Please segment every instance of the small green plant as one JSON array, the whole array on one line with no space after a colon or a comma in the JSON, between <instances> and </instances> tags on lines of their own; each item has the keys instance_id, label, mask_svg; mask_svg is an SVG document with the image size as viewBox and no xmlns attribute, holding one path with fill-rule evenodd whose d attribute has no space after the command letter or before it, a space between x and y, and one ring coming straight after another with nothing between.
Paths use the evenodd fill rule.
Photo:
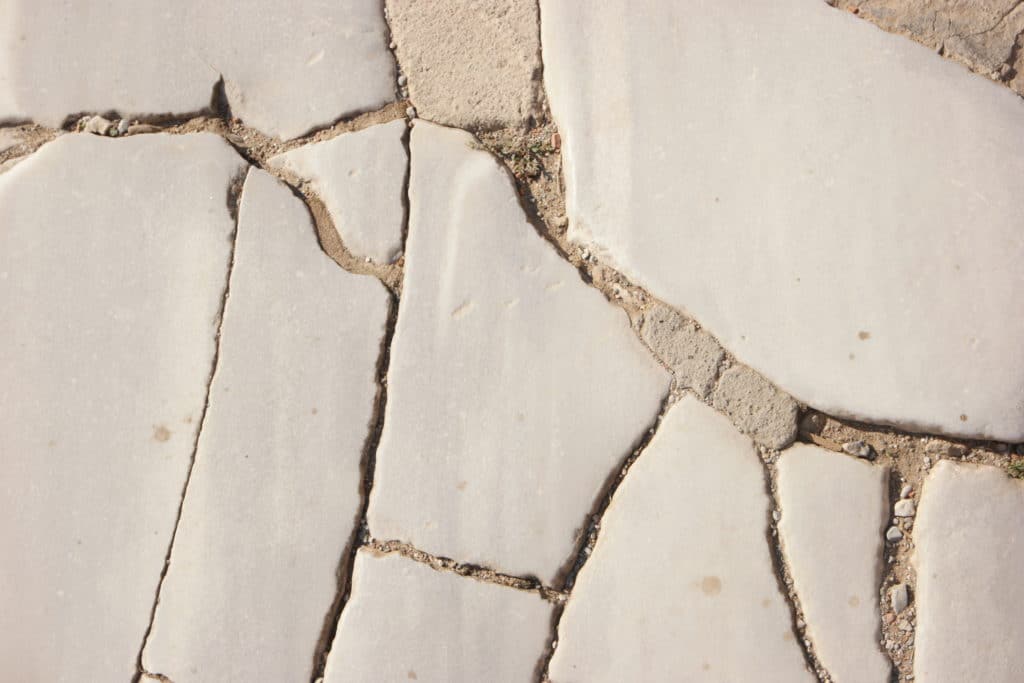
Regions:
<instances>
[{"instance_id":1,"label":"small green plant","mask_svg":"<svg viewBox=\"0 0 1024 683\"><path fill-rule=\"evenodd\" d=\"M1007 467L1007 473L1012 477L1018 479L1024 479L1024 458L1013 460Z\"/></svg>"}]
</instances>

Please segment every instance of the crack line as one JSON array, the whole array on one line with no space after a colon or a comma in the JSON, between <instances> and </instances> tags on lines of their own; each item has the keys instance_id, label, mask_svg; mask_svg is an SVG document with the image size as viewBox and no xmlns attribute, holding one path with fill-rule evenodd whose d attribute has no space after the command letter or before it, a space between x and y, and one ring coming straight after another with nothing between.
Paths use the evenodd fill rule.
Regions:
<instances>
[{"instance_id":1,"label":"crack line","mask_svg":"<svg viewBox=\"0 0 1024 683\"><path fill-rule=\"evenodd\" d=\"M143 655L153 628L163 585L170 566L174 544L181 520L189 486L195 466L199 446L209 409L211 392L219 365L224 318L230 294L232 274L234 270L239 227L239 211L244 181L251 167L247 166L230 182L228 190L228 210L234 221L230 252L221 304L217 314L214 351L207 383L204 401L192 450L189 464L177 511L174 527L167 549L150 614L149 621L141 642L136 661L136 672L132 680L137 683L146 672L143 666Z\"/></svg>"}]
</instances>

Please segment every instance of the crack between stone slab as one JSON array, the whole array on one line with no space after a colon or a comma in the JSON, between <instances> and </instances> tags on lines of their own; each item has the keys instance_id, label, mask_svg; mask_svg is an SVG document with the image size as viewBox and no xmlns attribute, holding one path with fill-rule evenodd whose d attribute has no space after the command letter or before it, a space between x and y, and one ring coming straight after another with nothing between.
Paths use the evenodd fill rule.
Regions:
<instances>
[{"instance_id":1,"label":"crack between stone slab","mask_svg":"<svg viewBox=\"0 0 1024 683\"><path fill-rule=\"evenodd\" d=\"M649 446L667 413L679 398L670 391L662 400L658 414L637 439L632 448L617 468L610 473L590 512L584 518L584 524L575 550L559 573L562 583L558 591L562 597L553 614L550 637L536 667L536 680L542 683L548 682L548 670L558 644L558 631L565 606L571 596L578 575L588 561L598 540L602 521L616 493L626 478L631 468Z\"/></svg>"},{"instance_id":2,"label":"crack between stone slab","mask_svg":"<svg viewBox=\"0 0 1024 683\"><path fill-rule=\"evenodd\" d=\"M163 674L157 673L153 673L146 671L142 671L141 675L149 679L155 680L161 683L174 683L174 681L169 677Z\"/></svg>"},{"instance_id":3,"label":"crack between stone slab","mask_svg":"<svg viewBox=\"0 0 1024 683\"><path fill-rule=\"evenodd\" d=\"M779 452L759 446L758 451L764 472L765 488L769 501L767 513L765 535L771 558L772 569L780 592L789 609L793 636L803 656L808 670L814 674L820 683L832 683L834 679L818 656L812 639L807 627L807 622L785 553L777 523L781 517L781 508L778 497L776 464Z\"/></svg>"},{"instance_id":4,"label":"crack between stone slab","mask_svg":"<svg viewBox=\"0 0 1024 683\"><path fill-rule=\"evenodd\" d=\"M317 683L323 677L343 611L351 596L353 571L358 550L370 541L370 535L367 516L374 480L377 452L384 427L388 394L388 372L390 367L391 349L397 325L401 292L401 281L404 275L404 269L400 267L396 269L398 281L394 287L389 287L389 305L385 333L382 340L375 376L377 388L371 425L364 447L361 462L360 508L348 542L340 558L336 572L337 586L335 596L325 615L322 630L314 651L311 683ZM401 235L403 254L407 243L411 211L410 179L411 175L411 156L409 148L409 134L407 130L402 140L406 148L406 171L402 197L404 213Z\"/></svg>"},{"instance_id":5,"label":"crack between stone slab","mask_svg":"<svg viewBox=\"0 0 1024 683\"><path fill-rule=\"evenodd\" d=\"M408 559L427 566L436 571L450 573L488 583L535 594L546 601L559 606L564 602L565 594L558 589L544 585L537 577L512 575L483 565L459 561L448 557L434 555L405 542L393 539L383 540L370 538L363 547L380 555L396 554Z\"/></svg>"},{"instance_id":6,"label":"crack between stone slab","mask_svg":"<svg viewBox=\"0 0 1024 683\"><path fill-rule=\"evenodd\" d=\"M173 530L169 541L148 622L136 659L136 672L132 681L138 683L145 672L143 665L143 656L155 621L163 585L171 564L174 546L187 496L189 486L195 466L199 447L210 405L211 390L216 377L220 359L224 317L230 295L232 274L234 270L239 229L239 209L245 179L251 167L246 166L229 183L227 191L227 208L234 222L229 259L220 307L217 314L214 351L206 386L205 396L191 453L190 460L180 498Z\"/></svg>"}]
</instances>

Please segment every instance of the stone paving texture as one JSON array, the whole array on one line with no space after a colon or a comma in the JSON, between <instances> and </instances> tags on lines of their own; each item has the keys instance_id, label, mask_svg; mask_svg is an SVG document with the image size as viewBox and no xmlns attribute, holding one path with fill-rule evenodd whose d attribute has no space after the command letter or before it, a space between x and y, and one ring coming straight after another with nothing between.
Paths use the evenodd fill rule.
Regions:
<instances>
[{"instance_id":1,"label":"stone paving texture","mask_svg":"<svg viewBox=\"0 0 1024 683\"><path fill-rule=\"evenodd\" d=\"M146 629L194 445L215 349L216 322L226 281L234 223L225 202L229 183L244 165L218 137L152 135L117 142L86 135L66 135L0 176L0 447L4 496L0 496L0 679L24 681L131 680L141 639Z\"/></svg>"},{"instance_id":2,"label":"stone paving texture","mask_svg":"<svg viewBox=\"0 0 1024 683\"><path fill-rule=\"evenodd\" d=\"M883 567L883 535L887 519L888 468L806 444L796 444L784 452L778 462L778 494L782 515L778 525L782 544L807 623L807 631L819 658L837 683L870 683L888 680L891 666L879 645L880 617L878 593Z\"/></svg>"},{"instance_id":3,"label":"stone paving texture","mask_svg":"<svg viewBox=\"0 0 1024 683\"><path fill-rule=\"evenodd\" d=\"M0 119L29 119L50 126L59 126L69 114L114 110L125 117L194 113L210 107L215 85L224 78L224 94L234 116L271 135L290 139L351 113L374 109L394 99L394 61L387 48L387 29L380 4L365 0L315 0L292 4L262 0L240 4L192 0L171 4L159 1L67 3L56 0L8 0L0 10Z\"/></svg>"},{"instance_id":4,"label":"stone paving texture","mask_svg":"<svg viewBox=\"0 0 1024 683\"><path fill-rule=\"evenodd\" d=\"M262 170L251 170L242 193L236 250L221 336L220 355L185 504L143 662L145 670L165 675L174 681L309 680L315 646L337 587L338 562L355 527L360 505L361 457L369 432L376 389L375 372L384 332L388 303L385 288L373 278L346 273L320 250L306 208L289 190ZM347 362L333 362L341 354Z\"/></svg>"},{"instance_id":5,"label":"stone paving texture","mask_svg":"<svg viewBox=\"0 0 1024 683\"><path fill-rule=\"evenodd\" d=\"M531 680L539 655L548 637L552 606L535 595L434 570L395 554L375 557L373 551L362 549L357 555L353 578L352 599L343 614L323 683L376 683L382 681L492 681L496 683L514 683Z\"/></svg>"},{"instance_id":6,"label":"stone paving texture","mask_svg":"<svg viewBox=\"0 0 1024 683\"><path fill-rule=\"evenodd\" d=\"M368 258L379 263L391 263L401 253L404 216L404 197L408 158L403 140L408 126L403 118L384 124L375 125L357 132L340 135L329 140L297 148L267 160L271 167L284 170L308 182L325 204L337 231L345 245L358 258Z\"/></svg>"},{"instance_id":7,"label":"stone paving texture","mask_svg":"<svg viewBox=\"0 0 1024 683\"><path fill-rule=\"evenodd\" d=\"M917 544L914 559L917 575L918 634L914 673L919 681L931 683L951 683L971 680L1007 683L1024 679L1024 659L1020 658L1024 642L1024 587L1019 570L1024 566L1024 482L1010 480L998 468L941 461L933 469L922 490L921 507L913 534Z\"/></svg>"},{"instance_id":8,"label":"stone paving texture","mask_svg":"<svg viewBox=\"0 0 1024 683\"><path fill-rule=\"evenodd\" d=\"M1006 313L1024 307L1024 236L1018 228L1024 221L1024 136L1019 134L1024 105L1018 97L921 47L818 2L787 0L769 3L703 0L680 4L604 0L585 13L572 3L540 0L546 87L564 143L570 238L585 243L667 303L683 307L733 353L794 397L829 413L932 432L1024 442L1023 363L1024 317Z\"/></svg>"},{"instance_id":9,"label":"stone paving texture","mask_svg":"<svg viewBox=\"0 0 1024 683\"><path fill-rule=\"evenodd\" d=\"M538 10L535 0L388 0L387 6L399 61L408 80L408 89L420 115L434 122L475 130L527 125L538 109L539 75L540 70Z\"/></svg>"},{"instance_id":10,"label":"stone paving texture","mask_svg":"<svg viewBox=\"0 0 1024 683\"><path fill-rule=\"evenodd\" d=\"M670 379L630 331L627 318L587 285L527 223L508 175L487 152L472 149L472 136L422 121L413 128L411 144L410 226L406 254L406 274L388 375L389 393L368 518L375 538L405 540L422 550L517 575L531 574L552 582L571 555L577 532L601 492L602 484L658 413Z\"/></svg>"},{"instance_id":11,"label":"stone paving texture","mask_svg":"<svg viewBox=\"0 0 1024 683\"><path fill-rule=\"evenodd\" d=\"M559 628L557 648L549 670L552 683L679 680L793 682L815 680L806 667L793 632L786 603L776 581L766 537L767 499L763 469L752 442L734 429L726 418L689 396L669 410L651 443L633 466L608 508L593 555L580 573Z\"/></svg>"}]
</instances>

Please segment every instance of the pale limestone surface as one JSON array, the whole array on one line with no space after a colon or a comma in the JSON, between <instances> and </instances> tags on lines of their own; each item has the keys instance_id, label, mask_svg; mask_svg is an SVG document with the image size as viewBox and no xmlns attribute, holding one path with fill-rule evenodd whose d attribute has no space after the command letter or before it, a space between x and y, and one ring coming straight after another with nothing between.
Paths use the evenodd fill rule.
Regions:
<instances>
[{"instance_id":1,"label":"pale limestone surface","mask_svg":"<svg viewBox=\"0 0 1024 683\"><path fill-rule=\"evenodd\" d=\"M388 374L389 393L369 510L369 525L375 538L404 540L425 551L519 575L532 574L551 583L570 556L576 534L610 476L657 415L670 379L631 331L627 317L579 279L579 275L527 223L509 177L490 154L472 148L473 137L463 132L420 121L411 132L411 212L403 291Z\"/></svg>"},{"instance_id":2,"label":"pale limestone surface","mask_svg":"<svg viewBox=\"0 0 1024 683\"><path fill-rule=\"evenodd\" d=\"M730 351L801 401L833 414L952 434L1023 441L1024 316L1014 314L1024 306L1024 202L1024 104L1014 94L902 37L891 35L821 2L702 0L668 6L656 1L603 0L582 13L574 3L541 0L546 88L563 140L571 239L586 243L659 298L691 314Z\"/></svg>"},{"instance_id":3,"label":"pale limestone surface","mask_svg":"<svg viewBox=\"0 0 1024 683\"><path fill-rule=\"evenodd\" d=\"M13 681L127 681L132 678L174 525L213 362L217 320L227 279L233 223L225 201L230 180L245 167L228 145L212 135L154 135L115 141L87 135L63 135L0 177L0 453L4 464L0 500L0 632L0 678Z\"/></svg>"},{"instance_id":4,"label":"pale limestone surface","mask_svg":"<svg viewBox=\"0 0 1024 683\"><path fill-rule=\"evenodd\" d=\"M0 130L0 152L3 152L13 147L21 142L21 136L16 133L16 132L8 130Z\"/></svg>"},{"instance_id":5,"label":"pale limestone surface","mask_svg":"<svg viewBox=\"0 0 1024 683\"><path fill-rule=\"evenodd\" d=\"M557 648L549 670L552 683L690 680L716 682L756 681L786 683L816 680L807 670L793 632L789 611L774 574L766 534L768 501L762 465L751 441L733 428L728 419L691 397L686 397L667 413L652 441L631 468L604 515L596 547L580 574L560 623Z\"/></svg>"},{"instance_id":6,"label":"pale limestone surface","mask_svg":"<svg viewBox=\"0 0 1024 683\"><path fill-rule=\"evenodd\" d=\"M922 489L920 510L914 531L916 547L913 563L917 572L917 646L913 669L917 680L929 683L959 683L965 681L984 681L988 683L1014 683L1024 680L1024 618L1024 584L1021 580L1021 569L1024 565L1024 482L1012 480L1000 468L956 463L944 460L936 464Z\"/></svg>"},{"instance_id":7,"label":"pale limestone surface","mask_svg":"<svg viewBox=\"0 0 1024 683\"><path fill-rule=\"evenodd\" d=\"M448 572L441 572L395 554L381 556L362 548L356 556L351 597L342 614L325 672L324 683L404 683L408 681L466 683L473 682L520 683L532 680L549 635L552 606L536 594L484 582Z\"/></svg>"},{"instance_id":8,"label":"pale limestone surface","mask_svg":"<svg viewBox=\"0 0 1024 683\"><path fill-rule=\"evenodd\" d=\"M526 125L536 111L541 66L537 6L533 0L388 0L387 5L398 59L407 78L410 97L420 116L435 122L476 130Z\"/></svg>"},{"instance_id":9,"label":"pale limestone surface","mask_svg":"<svg viewBox=\"0 0 1024 683\"><path fill-rule=\"evenodd\" d=\"M78 112L115 110L123 116L196 113L209 107L215 83L223 76L227 98L234 116L270 135L290 139L353 112L374 109L394 99L394 62L387 48L387 30L380 3L364 0L315 0L296 4L261 0L245 3L189 1L171 4L159 1L67 3L56 0L10 0L0 17L6 13L9 20L0 25L0 119L30 119L47 126L59 126L67 116Z\"/></svg>"},{"instance_id":10,"label":"pale limestone surface","mask_svg":"<svg viewBox=\"0 0 1024 683\"><path fill-rule=\"evenodd\" d=\"M878 596L883 566L883 535L888 513L887 496L888 468L806 444L797 444L783 452L778 462L778 493L782 516L778 526L784 551L807 624L807 631L820 661L836 683L878 683L889 680L890 662L878 645L881 619Z\"/></svg>"},{"instance_id":11,"label":"pale limestone surface","mask_svg":"<svg viewBox=\"0 0 1024 683\"><path fill-rule=\"evenodd\" d=\"M403 140L408 126L403 118L388 123L376 125L357 132L343 134L323 142L303 146L271 158L268 163L308 181L319 198L323 201L344 244L357 257L367 257L379 263L391 263L401 253L404 216L404 188L408 164L408 157Z\"/></svg>"},{"instance_id":12,"label":"pale limestone surface","mask_svg":"<svg viewBox=\"0 0 1024 683\"><path fill-rule=\"evenodd\" d=\"M222 330L219 360L193 471L151 635L142 659L145 669L177 681L308 680L312 673L313 653L337 587L336 571L359 514L362 451L368 435L376 390L375 371L385 327L388 303L386 289L375 279L346 272L320 250L307 210L286 187L261 170L251 171L244 185L231 287Z\"/></svg>"}]
</instances>

